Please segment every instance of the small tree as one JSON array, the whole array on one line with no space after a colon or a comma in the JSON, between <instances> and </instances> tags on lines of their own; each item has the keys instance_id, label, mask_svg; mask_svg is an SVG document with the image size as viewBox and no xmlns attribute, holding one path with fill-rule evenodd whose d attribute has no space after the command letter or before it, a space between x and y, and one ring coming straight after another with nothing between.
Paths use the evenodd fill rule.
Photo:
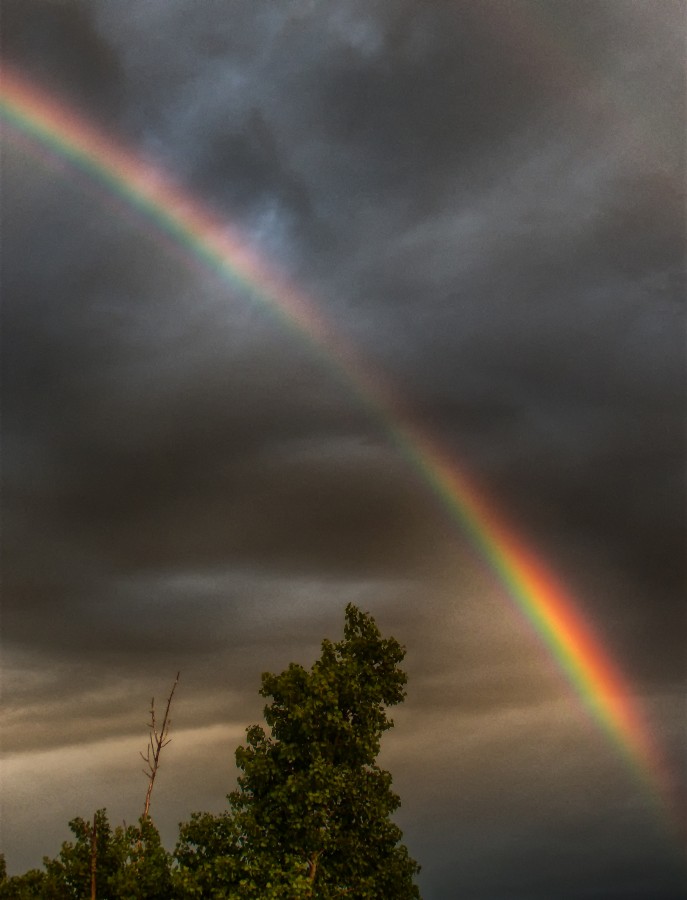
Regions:
<instances>
[{"instance_id":1,"label":"small tree","mask_svg":"<svg viewBox=\"0 0 687 900\"><path fill-rule=\"evenodd\" d=\"M31 896L54 900L82 900L92 896L92 841L95 833L96 867L96 897L117 900L168 900L173 896L170 856L161 845L159 834L149 817L142 816L137 825L111 827L105 809L96 811L93 823L78 817L70 822L69 826L75 838L74 842L64 842L56 859L44 858L45 873L33 873L34 880L41 875L40 890L33 894L16 894L17 897ZM23 887L22 882L18 881L14 888ZM9 892L2 896L16 896Z\"/></svg>"},{"instance_id":2,"label":"small tree","mask_svg":"<svg viewBox=\"0 0 687 900\"><path fill-rule=\"evenodd\" d=\"M281 675L263 674L261 694L272 701L264 708L269 737L260 725L247 729L247 745L235 751L240 772L238 789L228 796L230 811L219 816L196 814L181 830L176 852L180 887L188 897L285 898L332 898L348 896L366 900L409 900L420 896L412 878L420 870L401 843L402 832L389 818L401 803L391 789L391 775L376 765L382 733L393 726L384 709L403 701L406 675L399 667L406 651L394 638L383 639L372 617L351 605L346 608L344 638L340 643L322 642L322 654L309 671L293 663Z\"/></svg>"}]
</instances>

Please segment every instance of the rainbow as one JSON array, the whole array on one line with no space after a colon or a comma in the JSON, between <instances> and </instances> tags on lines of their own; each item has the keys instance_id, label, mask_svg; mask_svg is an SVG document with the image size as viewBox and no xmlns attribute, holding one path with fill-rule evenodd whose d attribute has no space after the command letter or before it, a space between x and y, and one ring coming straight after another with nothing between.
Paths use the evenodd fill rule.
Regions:
<instances>
[{"instance_id":1,"label":"rainbow","mask_svg":"<svg viewBox=\"0 0 687 900\"><path fill-rule=\"evenodd\" d=\"M17 74L6 69L1 74L0 115L13 133L65 160L155 225L157 233L172 241L194 259L237 286L247 290L267 304L284 323L309 339L313 346L343 377L358 399L377 420L381 420L398 448L435 494L453 521L462 529L507 590L522 615L530 622L587 708L667 813L672 806L670 779L651 734L633 700L631 688L561 583L523 542L461 467L422 429L414 424L389 386L340 338L310 299L264 261L237 230L192 197L159 168L148 163L93 127L62 103L27 83Z\"/></svg>"}]
</instances>

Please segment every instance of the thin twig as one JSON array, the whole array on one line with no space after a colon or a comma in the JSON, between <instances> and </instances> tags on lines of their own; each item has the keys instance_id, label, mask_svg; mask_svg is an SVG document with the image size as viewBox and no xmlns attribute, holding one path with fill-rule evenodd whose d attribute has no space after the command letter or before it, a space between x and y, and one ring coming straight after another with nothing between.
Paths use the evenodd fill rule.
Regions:
<instances>
[{"instance_id":1,"label":"thin twig","mask_svg":"<svg viewBox=\"0 0 687 900\"><path fill-rule=\"evenodd\" d=\"M150 730L149 740L145 755L140 753L148 768L143 770L149 780L145 800L143 817L148 818L152 792L160 761L161 750L170 743L171 739L168 734L171 723L169 716L170 709L173 697L180 678L180 672L178 672L168 697L161 729L158 733L155 713L154 698L151 699L151 720L148 726Z\"/></svg>"}]
</instances>

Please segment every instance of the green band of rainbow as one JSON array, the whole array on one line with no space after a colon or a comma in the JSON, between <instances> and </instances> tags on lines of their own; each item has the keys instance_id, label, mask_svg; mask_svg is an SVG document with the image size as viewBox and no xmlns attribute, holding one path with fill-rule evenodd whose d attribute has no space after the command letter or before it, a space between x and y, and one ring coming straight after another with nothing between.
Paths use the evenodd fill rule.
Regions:
<instances>
[{"instance_id":1,"label":"green band of rainbow","mask_svg":"<svg viewBox=\"0 0 687 900\"><path fill-rule=\"evenodd\" d=\"M457 464L422 430L414 425L388 386L360 358L353 348L345 344L308 298L270 268L238 232L185 192L157 167L148 164L90 126L60 102L29 85L15 73L4 70L0 90L0 116L12 128L59 155L152 221L159 232L171 238L209 268L262 298L284 322L301 333L343 373L350 388L373 415L384 423L391 437L501 581L523 615L531 623L587 707L667 812L672 808L670 781L655 743L633 701L631 689L558 580L522 542Z\"/></svg>"}]
</instances>

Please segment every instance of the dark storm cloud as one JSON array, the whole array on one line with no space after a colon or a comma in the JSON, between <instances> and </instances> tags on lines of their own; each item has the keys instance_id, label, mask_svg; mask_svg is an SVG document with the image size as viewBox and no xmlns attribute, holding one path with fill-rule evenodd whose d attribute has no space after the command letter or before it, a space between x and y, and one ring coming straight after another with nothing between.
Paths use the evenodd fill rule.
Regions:
<instances>
[{"instance_id":1,"label":"dark storm cloud","mask_svg":"<svg viewBox=\"0 0 687 900\"><path fill-rule=\"evenodd\" d=\"M11 7L7 40L11 58L25 58L29 72L51 61L67 91L86 80L73 70L75 57L93 62L92 92L118 90L126 102L112 120L185 170L189 185L250 224L277 253L296 255L332 316L382 363L436 431L544 537L555 519L559 544L584 536L643 580L682 583L675 561L683 512L672 488L683 449L679 423L681 354L669 308L680 289L681 212L675 157L656 148L642 121L626 123L627 90L613 84L613 70L641 72L646 101L663 95L670 56L602 11L581 55L567 51L555 29L573 27L565 5L543 26L534 7L440 5L302 10L234 5L220 23L211 5L151 4L128 11L39 4L33 25ZM313 364L296 348L276 353L273 338L244 318L223 322L217 299L172 260L150 267L153 246L130 236L91 202L54 187L49 171L5 205L17 227L6 243L5 285L21 299L5 313L12 336L4 389L10 472L16 466L24 527L42 535L43 549L58 569L70 570L83 552L90 566L139 567L270 559L276 567L344 570L397 566L419 533L403 523L417 497L400 493L398 476L378 477L388 463L370 458L288 461L280 452L283 443L316 449L352 427L363 437L370 429L352 409L341 425L341 391L313 389ZM17 567L29 557L24 531L9 526ZM621 142L637 132L640 148L621 152ZM62 587L64 597L82 595L78 580ZM618 136L599 118L609 113ZM15 407L24 419L13 428Z\"/></svg>"},{"instance_id":2,"label":"dark storm cloud","mask_svg":"<svg viewBox=\"0 0 687 900\"><path fill-rule=\"evenodd\" d=\"M442 729L442 740L436 743L428 736L436 734L429 715L420 725L413 740L422 748L439 777L421 779L419 783L393 781L403 797L417 793L429 794L428 818L413 822L406 818L402 826L417 829L418 851L437 860L423 886L424 897L544 898L549 891L566 898L624 896L677 898L681 881L680 862L663 860L660 834L644 826L636 808L623 797L622 779L609 756L603 758L591 777L588 765L589 735L575 728L558 733L556 704L546 704L537 709L512 707L510 724L530 737L514 743L512 728L497 715L462 717L452 733ZM401 762L407 749L403 744L392 749L391 771L406 771ZM642 842L630 860L626 856L628 836L642 832ZM548 722L550 740L540 741L537 720ZM590 860L587 854L590 840L597 851ZM587 873L585 879L579 879L580 867ZM523 853L524 847L537 849Z\"/></svg>"},{"instance_id":3,"label":"dark storm cloud","mask_svg":"<svg viewBox=\"0 0 687 900\"><path fill-rule=\"evenodd\" d=\"M57 210L43 206L36 226L21 228L6 242L5 284L17 289L17 302L6 310L5 323L14 338L5 357L5 508L13 514L5 527L5 634L20 642L98 655L111 647L137 654L155 625L144 628L115 587L120 573L213 566L230 559L235 566L258 565L283 571L393 571L422 553L422 535L415 522L423 501L417 488L404 482L403 467L380 446L380 436L300 341L287 341L263 315L253 316L242 299L227 297L228 285L202 288L147 242L131 241L117 221L101 221L90 203L81 203L78 214L90 227L73 250ZM19 251L29 234L51 248L41 267L24 269ZM190 640L185 614L178 612L165 635L166 648ZM120 628L98 627L109 604L119 609ZM150 258L156 260L161 273L150 280ZM79 231L67 215L71 242ZM61 202L73 201L65 188Z\"/></svg>"},{"instance_id":4,"label":"dark storm cloud","mask_svg":"<svg viewBox=\"0 0 687 900\"><path fill-rule=\"evenodd\" d=\"M670 10L663 12L646 37L642 8L633 6L627 18L604 8L590 23L563 6L486 4L480 13L467 5L282 8L235 5L220 20L212 4L105 5L36 4L35 19L9 5L6 38L9 56L37 76L49 65L57 72L55 85L89 84L94 98L116 86L124 102L111 120L179 164L190 185L255 228L270 249L294 257L335 319L389 370L426 419L472 467L530 518L534 534L566 508L564 531L603 541L605 550L644 577L681 578L674 564L668 572L667 558L675 553L682 510L667 496L683 450L679 420L681 356L670 305L680 290L681 203L676 184L678 158L660 150L641 117L628 125L630 89L613 81L619 72L642 76L642 115L663 95L671 60L655 35L669 40ZM259 331L247 353L245 320L225 323L208 292L174 263L150 266L152 247L100 217L95 205L47 185L50 173L5 207L18 227L6 242L5 288L17 292L5 315L12 335L4 396L11 465L15 446L17 466L33 484L33 508L49 511L45 528L63 530L93 554L160 565L170 556L211 561L227 552L254 559L266 553L283 564L360 565L369 552L351 551L345 534L374 555L386 555L367 534L394 534L398 503L392 478L378 498L366 486L380 483L373 465L354 491L343 485L341 461L290 472L267 448L312 431L342 431L335 421L341 401L336 389L329 400L312 395L312 365L296 349L275 362L272 338ZM95 76L88 79L73 67L80 58ZM14 430L13 409L31 411ZM202 303L188 304L193 291L206 291ZM266 508L281 508L264 526ZM145 520L149 537L131 526Z\"/></svg>"},{"instance_id":5,"label":"dark storm cloud","mask_svg":"<svg viewBox=\"0 0 687 900\"><path fill-rule=\"evenodd\" d=\"M93 23L92 8L88 3L47 0L32 0L28 4L19 0L2 0L2 47L3 63L18 67L25 75L33 76L38 83L48 84L76 107L105 124L117 112L120 98L118 88L120 69L117 55L99 34Z\"/></svg>"}]
</instances>

